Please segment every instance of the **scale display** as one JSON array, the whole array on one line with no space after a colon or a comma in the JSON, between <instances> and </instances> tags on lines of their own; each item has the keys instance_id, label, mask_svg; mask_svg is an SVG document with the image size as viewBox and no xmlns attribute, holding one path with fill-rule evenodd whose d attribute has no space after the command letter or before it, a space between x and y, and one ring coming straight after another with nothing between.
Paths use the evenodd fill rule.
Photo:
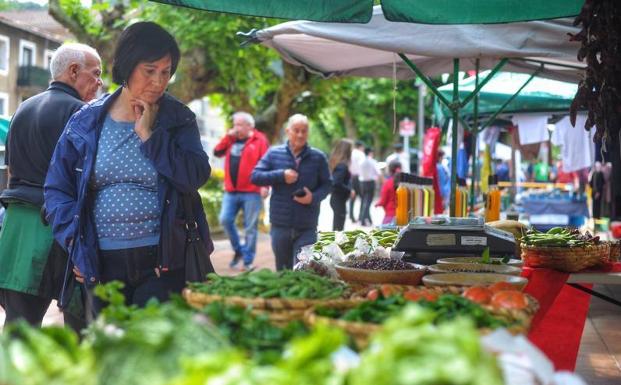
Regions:
<instances>
[{"instance_id":1,"label":"scale display","mask_svg":"<svg viewBox=\"0 0 621 385\"><path fill-rule=\"evenodd\" d=\"M457 218L436 217L432 218L417 218L402 230L395 246L395 250L405 252L404 260L422 264L435 264L438 258L463 256L479 256L488 246L492 257L498 257L511 256L515 255L515 240L512 234L485 225L483 218Z\"/></svg>"}]
</instances>

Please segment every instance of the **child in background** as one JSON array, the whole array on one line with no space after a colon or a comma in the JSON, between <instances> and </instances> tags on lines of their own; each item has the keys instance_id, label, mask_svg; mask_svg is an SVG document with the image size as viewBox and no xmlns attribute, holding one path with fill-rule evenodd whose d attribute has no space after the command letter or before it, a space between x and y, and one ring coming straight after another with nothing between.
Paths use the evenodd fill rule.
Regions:
<instances>
[{"instance_id":1,"label":"child in background","mask_svg":"<svg viewBox=\"0 0 621 385\"><path fill-rule=\"evenodd\" d=\"M382 186L379 201L374 205L377 207L383 207L385 214L382 224L388 224L393 222L395 216L396 206L396 195L395 191L397 186L394 183L395 175L401 172L401 163L395 160L390 162L388 166L389 176Z\"/></svg>"}]
</instances>

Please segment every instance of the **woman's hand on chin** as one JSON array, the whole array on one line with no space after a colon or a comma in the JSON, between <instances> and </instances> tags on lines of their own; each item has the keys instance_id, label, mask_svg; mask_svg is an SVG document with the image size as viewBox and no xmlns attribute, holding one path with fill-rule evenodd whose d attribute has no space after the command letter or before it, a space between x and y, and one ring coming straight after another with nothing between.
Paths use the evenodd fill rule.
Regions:
<instances>
[{"instance_id":1,"label":"woman's hand on chin","mask_svg":"<svg viewBox=\"0 0 621 385\"><path fill-rule=\"evenodd\" d=\"M159 104L151 104L136 98L130 100L132 109L134 113L135 121L135 125L134 130L143 143L150 138L159 107Z\"/></svg>"}]
</instances>

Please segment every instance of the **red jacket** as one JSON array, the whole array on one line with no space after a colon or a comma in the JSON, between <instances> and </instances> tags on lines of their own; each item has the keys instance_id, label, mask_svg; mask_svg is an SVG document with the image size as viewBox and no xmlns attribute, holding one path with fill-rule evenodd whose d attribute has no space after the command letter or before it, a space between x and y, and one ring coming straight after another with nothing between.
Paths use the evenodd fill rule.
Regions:
<instances>
[{"instance_id":1,"label":"red jacket","mask_svg":"<svg viewBox=\"0 0 621 385\"><path fill-rule=\"evenodd\" d=\"M260 187L251 183L250 178L253 170L258 162L267 151L269 147L269 142L263 133L255 129L252 134L245 143L242 151L237 178L237 185L233 186L229 170L230 164L230 151L235 140L236 139L226 134L214 148L214 155L218 157L226 155L225 162L225 172L224 187L227 192L260 192Z\"/></svg>"},{"instance_id":2,"label":"red jacket","mask_svg":"<svg viewBox=\"0 0 621 385\"><path fill-rule=\"evenodd\" d=\"M386 179L381 189L380 197L376 205L384 208L385 214L385 219L384 223L388 222L394 218L396 210L396 194L394 186L394 178L392 176Z\"/></svg>"}]
</instances>

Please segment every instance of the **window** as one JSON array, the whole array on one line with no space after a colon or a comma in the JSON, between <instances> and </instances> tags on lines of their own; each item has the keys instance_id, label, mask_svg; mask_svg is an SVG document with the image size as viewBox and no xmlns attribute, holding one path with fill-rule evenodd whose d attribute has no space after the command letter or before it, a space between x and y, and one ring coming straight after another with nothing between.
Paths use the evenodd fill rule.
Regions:
<instances>
[{"instance_id":1,"label":"window","mask_svg":"<svg viewBox=\"0 0 621 385\"><path fill-rule=\"evenodd\" d=\"M45 69L49 69L54 51L46 49L45 48L44 55L44 67Z\"/></svg>"},{"instance_id":2,"label":"window","mask_svg":"<svg viewBox=\"0 0 621 385\"><path fill-rule=\"evenodd\" d=\"M9 114L9 95L6 93L0 92L0 115L4 116L8 116Z\"/></svg>"},{"instance_id":3,"label":"window","mask_svg":"<svg viewBox=\"0 0 621 385\"><path fill-rule=\"evenodd\" d=\"M9 63L10 40L7 36L0 35L0 75L8 75Z\"/></svg>"},{"instance_id":4,"label":"window","mask_svg":"<svg viewBox=\"0 0 621 385\"><path fill-rule=\"evenodd\" d=\"M32 42L24 40L20 40L19 61L19 66L36 66L36 44Z\"/></svg>"}]
</instances>

